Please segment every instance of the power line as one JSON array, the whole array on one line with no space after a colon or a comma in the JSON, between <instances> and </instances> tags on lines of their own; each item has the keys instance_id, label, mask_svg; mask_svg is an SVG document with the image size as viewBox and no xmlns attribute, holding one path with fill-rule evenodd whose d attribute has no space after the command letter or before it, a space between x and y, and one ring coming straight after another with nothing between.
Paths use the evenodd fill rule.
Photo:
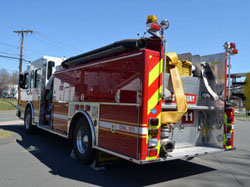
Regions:
<instances>
[{"instance_id":1,"label":"power line","mask_svg":"<svg viewBox=\"0 0 250 187\"><path fill-rule=\"evenodd\" d=\"M12 47L16 49L17 51L19 48L20 47L10 44L4 43L0 43L0 45L5 46ZM41 52L40 52L28 49L25 48L25 53L28 53L26 52L31 53L35 53L43 55L45 55ZM7 49L9 51L14 51L12 50L11 50ZM4 52L4 53L8 54L5 52ZM2 49L5 50L6 50L6 49ZM20 41L19 43L21 43ZM1 53L3 53L2 51ZM11 55L13 55L12 53ZM16 55L15 53L14 55Z\"/></svg>"},{"instance_id":2,"label":"power line","mask_svg":"<svg viewBox=\"0 0 250 187\"><path fill-rule=\"evenodd\" d=\"M3 49L0 49L0 54L8 55L11 56L15 56L19 57L20 54L17 54L16 51ZM38 55L34 53L30 52L25 49L23 56L23 57L27 59L28 57L28 59L33 58L38 58ZM40 53L43 55L45 54ZM40 55L39 56L40 58Z\"/></svg>"},{"instance_id":3,"label":"power line","mask_svg":"<svg viewBox=\"0 0 250 187\"><path fill-rule=\"evenodd\" d=\"M4 43L1 42L0 45L5 46L13 47L17 49L20 47L10 44Z\"/></svg>"},{"instance_id":4,"label":"power line","mask_svg":"<svg viewBox=\"0 0 250 187\"><path fill-rule=\"evenodd\" d=\"M19 56L19 54L17 54L6 52L1 51L0 53L3 54L12 55Z\"/></svg>"},{"instance_id":5,"label":"power line","mask_svg":"<svg viewBox=\"0 0 250 187\"><path fill-rule=\"evenodd\" d=\"M45 52L38 51L31 49L33 50L25 48L24 47L25 51L23 52L33 54L37 54L42 55L42 56L46 54L47 55L52 56L56 56L54 55L50 55L49 53ZM5 46L12 47L16 49L19 49L19 47L11 44L4 43L0 43L0 45Z\"/></svg>"},{"instance_id":6,"label":"power line","mask_svg":"<svg viewBox=\"0 0 250 187\"><path fill-rule=\"evenodd\" d=\"M50 38L46 37L40 33L38 32L35 33L39 35L36 35L37 38L35 39L45 42L50 43L50 44L59 48L61 48L65 50L77 51L81 52L83 51L74 47L71 47L66 45L61 42L56 41Z\"/></svg>"},{"instance_id":7,"label":"power line","mask_svg":"<svg viewBox=\"0 0 250 187\"><path fill-rule=\"evenodd\" d=\"M45 39L49 41L59 45L65 48L67 48L75 51L76 50L82 52L82 50L75 47L69 46L64 43L57 41L53 39L49 38L38 32L35 33L39 34L37 36L41 38Z\"/></svg>"},{"instance_id":8,"label":"power line","mask_svg":"<svg viewBox=\"0 0 250 187\"><path fill-rule=\"evenodd\" d=\"M66 45L61 42L56 41L50 38L46 37L40 33L38 32L34 32L33 30L33 33L39 34L35 36L39 38L37 38L35 39L42 41L46 43L50 43L50 44L59 48L62 48L68 50L76 51L76 50L80 52L81 52L83 51L74 47L71 47ZM18 46L14 45L1 42L0 45L2 45L16 48L16 49L20 48Z\"/></svg>"},{"instance_id":9,"label":"power line","mask_svg":"<svg viewBox=\"0 0 250 187\"><path fill-rule=\"evenodd\" d=\"M18 60L20 60L20 58L19 57L15 57L11 56L0 55L0 57L5 58L13 59ZM27 62L31 62L31 61L24 59L22 59L22 60Z\"/></svg>"},{"instance_id":10,"label":"power line","mask_svg":"<svg viewBox=\"0 0 250 187\"><path fill-rule=\"evenodd\" d=\"M59 45L47 40L43 39L39 37L36 37L34 38L40 42L44 43L48 45L53 46L57 48L64 49L62 50L67 50L68 52L69 49L63 46ZM70 50L72 50L71 48Z\"/></svg>"}]
</instances>

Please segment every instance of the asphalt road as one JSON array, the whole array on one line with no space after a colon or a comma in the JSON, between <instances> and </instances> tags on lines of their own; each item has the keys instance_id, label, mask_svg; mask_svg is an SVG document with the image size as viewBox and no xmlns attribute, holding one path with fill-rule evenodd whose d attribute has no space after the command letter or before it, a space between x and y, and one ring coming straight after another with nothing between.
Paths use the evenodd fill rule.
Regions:
<instances>
[{"instance_id":1,"label":"asphalt road","mask_svg":"<svg viewBox=\"0 0 250 187\"><path fill-rule=\"evenodd\" d=\"M96 171L89 167L81 164L70 157L71 149L71 145L69 141L54 135L41 131L33 135L24 134L22 125L0 125L0 128L15 132L15 134L4 139L0 140L0 186L6 187L23 186L27 187L58 186L78 186L89 185L112 186L143 186L147 185L160 186L231 186L250 186L250 121L236 121L235 130L235 142L237 149L234 151L230 151L198 157L191 161L176 160L157 164L140 166L129 162L124 162L123 164L114 166L103 171ZM17 119L13 116L12 121Z\"/></svg>"},{"instance_id":2,"label":"asphalt road","mask_svg":"<svg viewBox=\"0 0 250 187\"><path fill-rule=\"evenodd\" d=\"M12 110L14 111L0 111L0 122L4 121L17 120L19 119L16 117L16 110Z\"/></svg>"}]
</instances>

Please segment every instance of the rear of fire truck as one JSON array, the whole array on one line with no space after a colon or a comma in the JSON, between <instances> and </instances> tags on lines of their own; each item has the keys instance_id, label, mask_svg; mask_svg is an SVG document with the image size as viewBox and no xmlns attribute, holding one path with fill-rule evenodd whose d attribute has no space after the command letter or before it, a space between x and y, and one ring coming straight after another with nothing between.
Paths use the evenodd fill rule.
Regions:
<instances>
[{"instance_id":1,"label":"rear of fire truck","mask_svg":"<svg viewBox=\"0 0 250 187\"><path fill-rule=\"evenodd\" d=\"M144 92L144 99L145 101L143 109L147 109L142 118L147 125L148 131L145 142L141 144L142 152L141 163L148 163L182 158L186 159L190 159L197 156L233 149L234 109L227 106L226 102L228 98L227 89L227 60L230 55L237 54L237 50L234 43L225 43L226 52L203 56L197 55L192 55L191 53L179 54L166 52L166 41L163 37L163 30L168 29L168 23L165 19L158 25L156 16L149 16L147 22L147 31L155 37L161 38L162 42L162 51L163 56L161 60L157 62L150 62L148 69L148 77L145 75Z\"/></svg>"},{"instance_id":2,"label":"rear of fire truck","mask_svg":"<svg viewBox=\"0 0 250 187\"><path fill-rule=\"evenodd\" d=\"M62 69L55 73L53 105L53 129L63 133L73 139L74 149L77 158L85 163L90 163L93 149L108 153L131 161L140 164L164 161L175 159L188 159L201 155L233 149L234 114L233 109L226 106L227 90L227 53L224 52L206 56L194 55L190 53L178 54L171 52L166 52L166 41L164 37L164 32L168 27L168 20L163 20L159 25L156 16L150 15L147 20L147 31L153 36L132 40L124 40L68 59L62 63ZM235 45L229 43L225 48L231 52L235 51ZM59 118L64 114L65 118Z\"/></svg>"}]
</instances>

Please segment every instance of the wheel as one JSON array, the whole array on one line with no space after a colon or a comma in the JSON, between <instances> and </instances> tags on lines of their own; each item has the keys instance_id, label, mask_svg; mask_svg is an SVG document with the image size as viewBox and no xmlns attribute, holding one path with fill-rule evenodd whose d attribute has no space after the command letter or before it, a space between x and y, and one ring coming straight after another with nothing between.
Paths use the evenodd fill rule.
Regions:
<instances>
[{"instance_id":1,"label":"wheel","mask_svg":"<svg viewBox=\"0 0 250 187\"><path fill-rule=\"evenodd\" d=\"M194 159L194 157L187 157L189 158L185 159L189 161Z\"/></svg>"},{"instance_id":2,"label":"wheel","mask_svg":"<svg viewBox=\"0 0 250 187\"><path fill-rule=\"evenodd\" d=\"M32 116L30 107L28 107L25 112L24 123L25 132L27 133L31 133L33 132L35 127L34 126L33 124L32 126Z\"/></svg>"},{"instance_id":3,"label":"wheel","mask_svg":"<svg viewBox=\"0 0 250 187\"><path fill-rule=\"evenodd\" d=\"M82 118L77 121L74 133L73 140L73 147L76 158L81 162L88 165L92 163L94 159L94 151L92 147L92 136L90 127L88 123Z\"/></svg>"}]
</instances>

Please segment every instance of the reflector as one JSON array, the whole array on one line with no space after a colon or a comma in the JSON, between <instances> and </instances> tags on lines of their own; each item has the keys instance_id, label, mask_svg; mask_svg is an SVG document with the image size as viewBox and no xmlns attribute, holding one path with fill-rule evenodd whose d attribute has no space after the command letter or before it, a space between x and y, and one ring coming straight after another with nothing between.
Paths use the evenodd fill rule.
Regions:
<instances>
[{"instance_id":1,"label":"reflector","mask_svg":"<svg viewBox=\"0 0 250 187\"><path fill-rule=\"evenodd\" d=\"M148 156L150 157L157 156L157 149L149 149L148 152Z\"/></svg>"},{"instance_id":2,"label":"reflector","mask_svg":"<svg viewBox=\"0 0 250 187\"><path fill-rule=\"evenodd\" d=\"M158 126L159 122L159 119L157 118L149 118L149 126Z\"/></svg>"}]
</instances>

